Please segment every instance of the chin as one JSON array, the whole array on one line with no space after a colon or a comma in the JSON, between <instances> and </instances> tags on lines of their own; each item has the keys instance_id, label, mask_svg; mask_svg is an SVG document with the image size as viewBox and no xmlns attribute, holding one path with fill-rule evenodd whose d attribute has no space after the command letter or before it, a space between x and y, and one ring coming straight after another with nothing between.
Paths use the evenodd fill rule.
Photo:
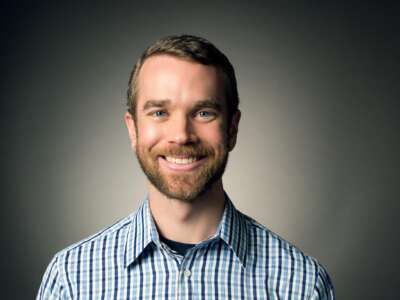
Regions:
<instances>
[{"instance_id":1,"label":"chin","mask_svg":"<svg viewBox=\"0 0 400 300\"><path fill-rule=\"evenodd\" d=\"M210 192L213 188L215 184L218 180L211 181L205 182L194 187L190 187L184 188L185 182L175 182L175 189L172 185L167 186L163 185L156 187L160 193L164 194L167 198L178 200L187 203L192 203L196 201L196 200Z\"/></svg>"}]
</instances>

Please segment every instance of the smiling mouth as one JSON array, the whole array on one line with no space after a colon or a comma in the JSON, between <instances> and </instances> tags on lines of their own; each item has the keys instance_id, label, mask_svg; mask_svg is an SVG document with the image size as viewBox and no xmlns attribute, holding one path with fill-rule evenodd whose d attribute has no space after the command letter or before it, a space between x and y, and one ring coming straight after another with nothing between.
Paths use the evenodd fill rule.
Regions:
<instances>
[{"instance_id":1,"label":"smiling mouth","mask_svg":"<svg viewBox=\"0 0 400 300\"><path fill-rule=\"evenodd\" d=\"M160 162L164 162L161 164L165 166L169 169L176 171L191 171L196 169L205 162L206 156L160 156Z\"/></svg>"},{"instance_id":2,"label":"smiling mouth","mask_svg":"<svg viewBox=\"0 0 400 300\"><path fill-rule=\"evenodd\" d=\"M203 158L205 157L197 157L196 156L190 157L181 157L167 156L162 157L169 162L172 163L180 165L184 165L193 163Z\"/></svg>"}]
</instances>

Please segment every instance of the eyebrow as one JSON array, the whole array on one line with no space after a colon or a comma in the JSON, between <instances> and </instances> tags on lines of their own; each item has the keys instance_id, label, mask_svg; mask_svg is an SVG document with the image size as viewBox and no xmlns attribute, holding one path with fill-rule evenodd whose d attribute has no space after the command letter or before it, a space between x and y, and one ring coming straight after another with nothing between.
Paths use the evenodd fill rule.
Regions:
<instances>
[{"instance_id":1,"label":"eyebrow","mask_svg":"<svg viewBox=\"0 0 400 300\"><path fill-rule=\"evenodd\" d=\"M205 108L210 108L220 112L222 111L222 106L218 100L216 99L206 99L197 102L192 109L194 111ZM145 111L151 108L158 107L158 108L163 107L169 106L171 104L171 100L167 99L163 100L147 100L143 107L143 111Z\"/></svg>"},{"instance_id":2,"label":"eyebrow","mask_svg":"<svg viewBox=\"0 0 400 300\"><path fill-rule=\"evenodd\" d=\"M216 99L205 99L207 100L202 100L196 103L193 109L194 111L197 110L205 108L210 108L220 112L222 111L222 106L218 100Z\"/></svg>"},{"instance_id":3,"label":"eyebrow","mask_svg":"<svg viewBox=\"0 0 400 300\"><path fill-rule=\"evenodd\" d=\"M171 101L167 99L165 100L149 100L144 104L143 109L144 111L154 107L163 107L168 106L171 102Z\"/></svg>"}]
</instances>

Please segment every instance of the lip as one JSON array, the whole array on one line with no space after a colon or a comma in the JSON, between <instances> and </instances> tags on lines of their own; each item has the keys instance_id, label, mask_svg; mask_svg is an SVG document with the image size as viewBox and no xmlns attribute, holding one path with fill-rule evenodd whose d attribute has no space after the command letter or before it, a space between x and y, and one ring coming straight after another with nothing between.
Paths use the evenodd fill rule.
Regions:
<instances>
[{"instance_id":1,"label":"lip","mask_svg":"<svg viewBox=\"0 0 400 300\"><path fill-rule=\"evenodd\" d=\"M206 161L207 157L205 157L192 163L188 164L183 164L181 165L175 164L166 160L164 157L160 156L158 158L159 163L161 166L173 171L182 172L187 172L192 171L196 169L200 166Z\"/></svg>"}]
</instances>

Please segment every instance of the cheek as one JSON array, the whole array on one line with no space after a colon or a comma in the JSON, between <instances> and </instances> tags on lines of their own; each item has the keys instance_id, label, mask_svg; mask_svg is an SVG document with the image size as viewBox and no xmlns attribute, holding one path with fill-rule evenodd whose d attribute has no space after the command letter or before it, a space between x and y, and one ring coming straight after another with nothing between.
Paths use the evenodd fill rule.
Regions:
<instances>
[{"instance_id":1,"label":"cheek","mask_svg":"<svg viewBox=\"0 0 400 300\"><path fill-rule=\"evenodd\" d=\"M198 133L201 139L202 140L208 144L214 146L221 145L225 143L226 138L226 134L224 134L224 130L220 124L216 124L214 125L209 127L203 128L198 130Z\"/></svg>"},{"instance_id":2,"label":"cheek","mask_svg":"<svg viewBox=\"0 0 400 300\"><path fill-rule=\"evenodd\" d=\"M151 148L159 141L161 137L161 133L159 129L155 126L143 125L145 126L139 126L138 131L138 140L140 144L141 145L146 147L147 148Z\"/></svg>"}]
</instances>

